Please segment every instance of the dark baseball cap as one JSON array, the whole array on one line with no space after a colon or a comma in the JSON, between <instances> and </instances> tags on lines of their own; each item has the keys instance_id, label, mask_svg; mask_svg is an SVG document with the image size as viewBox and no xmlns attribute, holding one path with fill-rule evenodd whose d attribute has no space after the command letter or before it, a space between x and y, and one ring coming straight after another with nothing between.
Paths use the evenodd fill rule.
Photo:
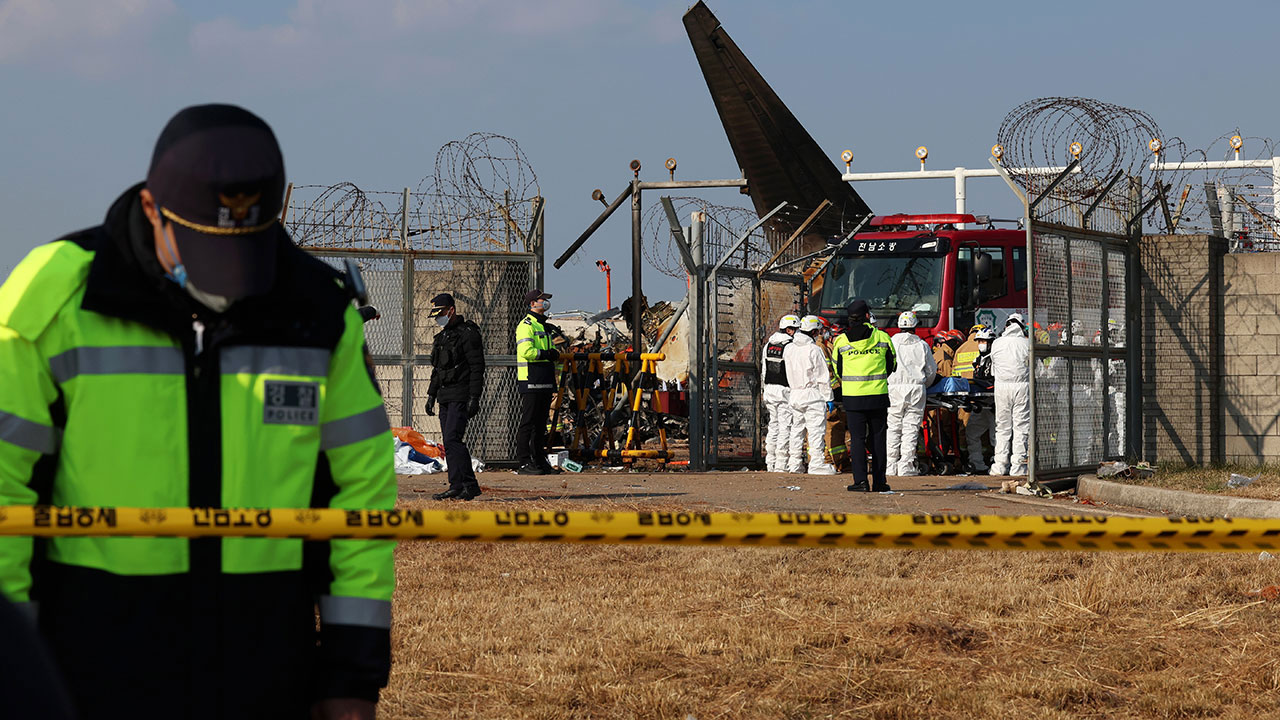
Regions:
<instances>
[{"instance_id":1,"label":"dark baseball cap","mask_svg":"<svg viewBox=\"0 0 1280 720\"><path fill-rule=\"evenodd\" d=\"M453 296L449 293L440 293L431 299L432 307L428 312L428 317L436 317L444 313L449 308L455 306L455 302Z\"/></svg>"},{"instance_id":2,"label":"dark baseball cap","mask_svg":"<svg viewBox=\"0 0 1280 720\"><path fill-rule=\"evenodd\" d=\"M274 284L280 215L283 203L285 172L281 151L271 128L260 118L241 107L215 104L184 108L169 121L158 138L145 183L164 218L172 223L174 241L192 283L202 291L236 299L265 293Z\"/></svg>"},{"instance_id":3,"label":"dark baseball cap","mask_svg":"<svg viewBox=\"0 0 1280 720\"><path fill-rule=\"evenodd\" d=\"M848 317L856 319L866 317L869 313L869 307L865 300L861 299L856 299L848 304L846 310Z\"/></svg>"},{"instance_id":4,"label":"dark baseball cap","mask_svg":"<svg viewBox=\"0 0 1280 720\"><path fill-rule=\"evenodd\" d=\"M553 296L548 293L544 293L541 289L535 288L527 292L525 296L525 303L531 303L539 299L549 299Z\"/></svg>"}]
</instances>

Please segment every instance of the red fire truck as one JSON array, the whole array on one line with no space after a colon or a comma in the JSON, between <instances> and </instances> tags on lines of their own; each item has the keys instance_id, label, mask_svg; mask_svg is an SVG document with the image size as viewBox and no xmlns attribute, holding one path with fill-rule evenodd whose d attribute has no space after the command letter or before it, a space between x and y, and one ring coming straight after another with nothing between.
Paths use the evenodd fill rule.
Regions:
<instances>
[{"instance_id":1,"label":"red fire truck","mask_svg":"<svg viewBox=\"0 0 1280 720\"><path fill-rule=\"evenodd\" d=\"M947 329L966 330L977 322L999 330L1009 315L1026 309L1026 232L1015 227L999 228L988 218L965 214L897 214L872 218L870 231L859 233L841 247L812 284L810 311L834 320L843 320L845 306L857 297L868 301L877 325L895 333L898 314L913 309L920 321L916 333L926 338Z\"/></svg>"}]
</instances>

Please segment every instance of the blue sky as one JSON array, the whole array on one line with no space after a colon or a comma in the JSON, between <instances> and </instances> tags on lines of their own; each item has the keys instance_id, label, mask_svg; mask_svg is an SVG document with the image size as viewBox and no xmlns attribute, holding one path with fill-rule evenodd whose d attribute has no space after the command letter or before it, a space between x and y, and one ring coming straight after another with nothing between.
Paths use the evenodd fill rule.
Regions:
<instances>
[{"instance_id":1,"label":"blue sky","mask_svg":"<svg viewBox=\"0 0 1280 720\"><path fill-rule=\"evenodd\" d=\"M332 0L189 2L170 0L0 0L0 278L29 250L63 233L97 223L118 193L143 177L155 137L167 119L182 106L211 101L241 103L270 121L281 140L291 181L314 185L349 180L369 189L397 190L431 173L437 147L474 131L497 132L517 139L536 170L547 205L548 261L572 242L601 209L589 195L598 186L612 197L630 177L626 163L639 157L648 179L663 179L662 160L675 155L683 178L729 177L738 171L680 22L688 1L564 0ZM1273 2L906 2L798 2L711 0L711 10L833 159L847 146L855 150L857 171L913 169L916 145L930 146L930 168L981 167L1007 110L1035 96L1082 95L1146 110L1165 131L1200 147L1238 126L1247 135L1278 137L1273 35L1279 11ZM607 258L624 286L629 268L629 228L623 215L610 220L584 250L583 262L547 275L558 309L600 306L603 283L591 260ZM948 211L953 203L949 182L860 185L875 212ZM999 181L974 181L969 188L970 210L1009 216L1017 210ZM648 271L645 290L651 300L682 297L685 283ZM725 204L741 201L731 190L707 198Z\"/></svg>"}]
</instances>

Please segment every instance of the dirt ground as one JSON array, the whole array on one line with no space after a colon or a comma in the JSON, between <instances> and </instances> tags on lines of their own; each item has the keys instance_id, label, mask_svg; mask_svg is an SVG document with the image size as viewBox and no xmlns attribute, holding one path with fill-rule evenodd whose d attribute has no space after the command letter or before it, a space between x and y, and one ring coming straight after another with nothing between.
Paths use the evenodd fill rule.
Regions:
<instances>
[{"instance_id":1,"label":"dirt ground","mask_svg":"<svg viewBox=\"0 0 1280 720\"><path fill-rule=\"evenodd\" d=\"M1280 640L1280 565L1252 554L1084 553L704 547L652 547L426 542L405 542L398 547L391 683L382 695L379 718L417 718L864 718L1235 718L1280 717L1280 665L1272 650ZM428 495L446 486L444 475L401 477L401 504L428 509L671 509L1010 514L1141 512L950 487L970 481L997 488L999 478L950 476L891 479L892 496L846 492L847 478L741 472L689 473L603 472L534 477L488 471L479 477L485 495L469 503L431 502Z\"/></svg>"},{"instance_id":2,"label":"dirt ground","mask_svg":"<svg viewBox=\"0 0 1280 720\"><path fill-rule=\"evenodd\" d=\"M817 476L749 471L727 471L700 473L611 471L561 474L553 476L526 476L507 471L489 471L478 476L484 494L466 506L474 511L485 504L549 501L571 505L613 503L628 505L657 504L706 511L750 510L755 511L1003 515L1119 512L1127 514L1152 514L1141 510L1080 505L1064 498L1044 499L996 493L1003 478L984 476L922 476L890 479L892 494L848 492L845 487L853 481L851 475ZM401 500L423 500L448 486L444 474L400 477ZM961 484L980 485L987 489L953 489Z\"/></svg>"},{"instance_id":3,"label":"dirt ground","mask_svg":"<svg viewBox=\"0 0 1280 720\"><path fill-rule=\"evenodd\" d=\"M1259 718L1280 716L1280 664L1272 650L1280 640L1280 565L1249 555L658 547L419 542L398 547L392 679L380 705L381 718L752 718L873 718L887 720L954 718ZM581 499L521 502L527 507L616 508ZM405 505L437 509L458 505L417 501Z\"/></svg>"}]
</instances>

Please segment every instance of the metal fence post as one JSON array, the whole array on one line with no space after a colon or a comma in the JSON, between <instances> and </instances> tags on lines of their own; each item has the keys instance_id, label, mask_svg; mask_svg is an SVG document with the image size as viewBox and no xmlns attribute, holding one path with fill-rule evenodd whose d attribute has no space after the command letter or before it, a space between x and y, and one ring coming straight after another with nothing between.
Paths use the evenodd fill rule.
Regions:
<instances>
[{"instance_id":1,"label":"metal fence post","mask_svg":"<svg viewBox=\"0 0 1280 720\"><path fill-rule=\"evenodd\" d=\"M1100 346L1102 354L1101 369L1102 443L1102 460L1111 457L1108 448L1112 423L1110 416L1110 344L1112 340L1110 329L1110 296L1109 249L1106 244L1099 241L1101 264L1102 292L1100 320Z\"/></svg>"},{"instance_id":2,"label":"metal fence post","mask_svg":"<svg viewBox=\"0 0 1280 720\"><path fill-rule=\"evenodd\" d=\"M757 273L750 276L751 288L751 334L749 343L750 353L749 357L754 360L760 356L759 344L764 302L764 283ZM762 439L760 435L760 406L765 387L757 385L756 392L751 393L751 461L763 462ZM754 382L760 382L760 374L756 373ZM749 263L742 263L743 267L748 269Z\"/></svg>"},{"instance_id":3,"label":"metal fence post","mask_svg":"<svg viewBox=\"0 0 1280 720\"><path fill-rule=\"evenodd\" d=\"M643 341L642 238L641 196L640 183L637 176L632 185L632 246L631 250L632 270L631 316L633 324L632 333L632 347L637 352L642 351Z\"/></svg>"},{"instance_id":4,"label":"metal fence post","mask_svg":"<svg viewBox=\"0 0 1280 720\"><path fill-rule=\"evenodd\" d=\"M410 191L407 187L403 189L401 215L400 238L403 254L402 321L402 406L401 421L403 426L412 427L412 415L415 346L413 313L415 260L410 250L408 235L408 212Z\"/></svg>"},{"instance_id":5,"label":"metal fence post","mask_svg":"<svg viewBox=\"0 0 1280 720\"><path fill-rule=\"evenodd\" d=\"M689 247L694 266L689 289L690 304L687 317L690 330L688 337L689 376L686 389L689 412L689 437L690 471L703 471L707 469L705 458L705 401L702 385L706 378L703 362L705 342L704 324L705 286L703 275L703 253L702 244L703 221L700 212L693 212L688 230Z\"/></svg>"},{"instance_id":6,"label":"metal fence post","mask_svg":"<svg viewBox=\"0 0 1280 720\"><path fill-rule=\"evenodd\" d=\"M1028 346L1028 397L1030 426L1027 438L1027 470L1029 483L1036 483L1037 459L1037 444L1036 371L1035 347L1034 282L1034 223L1032 217L1032 208L1024 201L1024 221L1026 225L1026 260L1027 286L1026 290L1027 300L1027 317L1029 341Z\"/></svg>"},{"instance_id":7,"label":"metal fence post","mask_svg":"<svg viewBox=\"0 0 1280 720\"><path fill-rule=\"evenodd\" d=\"M545 258L544 227L545 199L537 195L533 200L533 214L536 219L530 243L534 247L530 248L536 255L533 277L534 281L533 286L537 288L545 290Z\"/></svg>"},{"instance_id":8,"label":"metal fence post","mask_svg":"<svg viewBox=\"0 0 1280 720\"><path fill-rule=\"evenodd\" d=\"M719 429L719 382L719 355L718 334L719 299L717 269L712 267L706 283L710 300L708 310L708 363L710 370L706 382L709 388L708 409L706 420L706 435L708 443L707 457L711 463L717 462L719 457L718 435Z\"/></svg>"},{"instance_id":9,"label":"metal fence post","mask_svg":"<svg viewBox=\"0 0 1280 720\"><path fill-rule=\"evenodd\" d=\"M1140 436L1142 432L1141 405L1143 395L1142 378L1142 353L1144 325L1142 321L1142 290L1140 256L1141 250L1140 233L1131 232L1128 239L1130 249L1126 261L1126 320L1125 335L1127 356L1126 373L1125 421L1126 425L1126 446L1124 450L1126 458L1137 458L1141 456Z\"/></svg>"}]
</instances>

